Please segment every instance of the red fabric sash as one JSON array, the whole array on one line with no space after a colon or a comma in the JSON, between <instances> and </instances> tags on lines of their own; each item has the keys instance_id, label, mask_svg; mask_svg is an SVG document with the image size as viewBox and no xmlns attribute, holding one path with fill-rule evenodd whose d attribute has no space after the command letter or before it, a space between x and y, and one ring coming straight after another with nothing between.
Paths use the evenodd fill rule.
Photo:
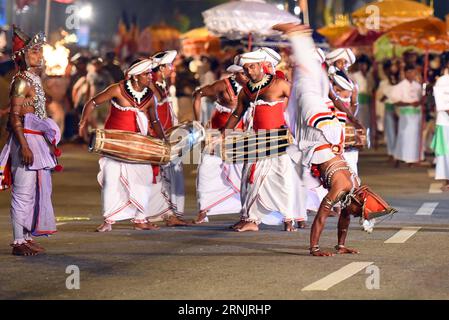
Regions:
<instances>
[{"instance_id":1,"label":"red fabric sash","mask_svg":"<svg viewBox=\"0 0 449 320\"><path fill-rule=\"evenodd\" d=\"M24 134L31 134L44 136L44 132L40 131L37 131L24 128L23 131Z\"/></svg>"},{"instance_id":2,"label":"red fabric sash","mask_svg":"<svg viewBox=\"0 0 449 320\"><path fill-rule=\"evenodd\" d=\"M122 111L115 107L111 103L110 111L109 115L105 123L104 129L122 130L132 132L139 132L139 130L136 119L136 113L133 111L127 110L129 111Z\"/></svg>"},{"instance_id":3,"label":"red fabric sash","mask_svg":"<svg viewBox=\"0 0 449 320\"><path fill-rule=\"evenodd\" d=\"M153 180L152 183L155 184L157 183L157 179L156 179L160 172L160 166L158 165L152 165L153 176Z\"/></svg>"},{"instance_id":4,"label":"red fabric sash","mask_svg":"<svg viewBox=\"0 0 449 320\"><path fill-rule=\"evenodd\" d=\"M285 125L284 112L284 103L280 102L275 105L271 106L267 104L268 105L256 105L253 122L253 127L255 130L262 129L276 129L280 128Z\"/></svg>"},{"instance_id":5,"label":"red fabric sash","mask_svg":"<svg viewBox=\"0 0 449 320\"><path fill-rule=\"evenodd\" d=\"M223 112L218 111L220 110L215 109L212 115L211 120L211 128L214 129L220 129L224 128L228 120L231 115L231 113ZM242 129L243 129L243 122L241 119L235 128Z\"/></svg>"},{"instance_id":6,"label":"red fabric sash","mask_svg":"<svg viewBox=\"0 0 449 320\"><path fill-rule=\"evenodd\" d=\"M169 101L157 106L157 112L159 120L164 130L168 130L169 129L173 126L172 119L171 111L169 103Z\"/></svg>"}]
</instances>

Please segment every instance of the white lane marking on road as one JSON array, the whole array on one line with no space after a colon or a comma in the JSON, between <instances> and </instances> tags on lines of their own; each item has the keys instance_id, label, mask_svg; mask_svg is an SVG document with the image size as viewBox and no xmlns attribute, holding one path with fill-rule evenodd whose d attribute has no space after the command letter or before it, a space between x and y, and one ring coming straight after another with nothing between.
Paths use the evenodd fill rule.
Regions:
<instances>
[{"instance_id":1,"label":"white lane marking on road","mask_svg":"<svg viewBox=\"0 0 449 320\"><path fill-rule=\"evenodd\" d=\"M442 188L442 183L431 183L428 193L442 193L441 186Z\"/></svg>"},{"instance_id":2,"label":"white lane marking on road","mask_svg":"<svg viewBox=\"0 0 449 320\"><path fill-rule=\"evenodd\" d=\"M432 215L433 211L435 210L439 203L440 202L426 202L424 203L423 203L416 213L416 215Z\"/></svg>"},{"instance_id":3,"label":"white lane marking on road","mask_svg":"<svg viewBox=\"0 0 449 320\"><path fill-rule=\"evenodd\" d=\"M367 267L374 262L353 262L319 280L303 288L302 291L325 291L343 281L349 278Z\"/></svg>"},{"instance_id":4,"label":"white lane marking on road","mask_svg":"<svg viewBox=\"0 0 449 320\"><path fill-rule=\"evenodd\" d=\"M435 176L435 169L428 169L428 175L430 178L434 178Z\"/></svg>"},{"instance_id":5,"label":"white lane marking on road","mask_svg":"<svg viewBox=\"0 0 449 320\"><path fill-rule=\"evenodd\" d=\"M421 229L421 227L404 227L399 231L391 237L384 242L385 243L404 243L411 237Z\"/></svg>"}]
</instances>

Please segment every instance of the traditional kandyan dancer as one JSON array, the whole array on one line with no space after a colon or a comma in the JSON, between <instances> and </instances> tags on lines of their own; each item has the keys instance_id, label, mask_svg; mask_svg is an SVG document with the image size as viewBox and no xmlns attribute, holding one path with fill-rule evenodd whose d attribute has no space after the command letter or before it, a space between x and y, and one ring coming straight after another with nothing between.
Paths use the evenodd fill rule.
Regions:
<instances>
[{"instance_id":1,"label":"traditional kandyan dancer","mask_svg":"<svg viewBox=\"0 0 449 320\"><path fill-rule=\"evenodd\" d=\"M297 165L300 158L300 152L295 144L293 144L288 147L287 152L292 160L292 164L294 168L293 185L294 185L293 189L295 194L293 207L295 211L295 216L293 221L288 221L289 226L286 229L293 231L295 230L294 226L289 225L296 221L298 227L302 229L306 227L307 215L307 210L306 206L307 200L307 190L304 185L301 176L301 170L297 170L301 167ZM281 61L281 55L274 50L268 47L261 47L258 51L265 55L265 61L263 62L264 72L275 76L281 79L287 80L285 74L281 71L275 69ZM288 115L284 112L286 123L290 129L291 129ZM285 103L284 111L287 110L288 103ZM290 94L294 95L294 91Z\"/></svg>"},{"instance_id":2,"label":"traditional kandyan dancer","mask_svg":"<svg viewBox=\"0 0 449 320\"><path fill-rule=\"evenodd\" d=\"M101 157L99 161L100 169L98 181L102 188L102 198L104 223L96 229L100 232L111 231L114 223L118 221L131 219L136 230L146 230L157 229L157 227L146 219L151 215L151 211L158 212L170 208L165 200L160 202L160 208L149 207L151 195L154 189L153 180L153 167L149 164L128 163L107 157ZM105 129L120 130L149 135L149 119L153 129L159 138L167 142L163 129L158 119L156 112L157 101L149 87L151 82L151 69L154 63L150 58L132 64L127 73L128 79L112 85L88 101L84 107L79 129L80 137L84 132L89 118L95 107L110 100L110 112L105 124Z\"/></svg>"},{"instance_id":3,"label":"traditional kandyan dancer","mask_svg":"<svg viewBox=\"0 0 449 320\"><path fill-rule=\"evenodd\" d=\"M279 213L283 218L287 231L293 231L293 199L294 195L291 191L293 187L293 168L289 154L283 154L274 157L257 160L257 162L245 165L243 171L241 193L243 207L241 221L233 226L235 231L257 231L261 222L267 223L265 219L273 213ZM262 130L286 128L286 124L284 116L284 107L286 100L290 95L290 84L286 81L264 72L263 64L266 58L264 54L259 51L255 51L239 55L239 64L244 70L250 81L243 88L239 95L237 107L232 113L225 128L232 129L236 127L244 113L248 112L245 125L245 130Z\"/></svg>"},{"instance_id":4,"label":"traditional kandyan dancer","mask_svg":"<svg viewBox=\"0 0 449 320\"><path fill-rule=\"evenodd\" d=\"M184 214L185 195L183 165L180 157L161 167L161 181L158 182L157 191L152 192L149 206L152 212L151 217L147 219L152 222L166 220L167 226L175 226L186 225L186 223L179 218ZM169 78L173 70L172 64L177 54L176 50L172 50L157 53L151 57L153 64L152 74L153 84L151 87L158 101L156 109L156 113L159 120L165 133L177 124L177 118L173 110L168 90L168 85L166 79ZM169 205L169 209L165 208L158 212L153 210L161 206L153 205L161 202L159 201L167 201ZM156 133L152 129L152 135L156 137ZM172 210L176 215L170 214ZM169 218L164 218L169 213Z\"/></svg>"},{"instance_id":5,"label":"traditional kandyan dancer","mask_svg":"<svg viewBox=\"0 0 449 320\"><path fill-rule=\"evenodd\" d=\"M242 164L236 163L226 163L217 155L204 152L201 158L201 162L198 167L197 184L197 195L199 208L200 210L197 217L193 222L197 224L204 222L208 222L208 216L214 215L225 214L239 213L241 209L240 189L242 170ZM208 124L208 128L218 130L223 129L237 104L238 95L241 89L248 81L247 77L244 74L242 66L232 65L226 69L232 76L217 81L210 85L205 86L195 91L193 104L196 118L199 122L200 112L201 98L206 96L211 99L215 99L215 109ZM243 124L241 121L237 127L243 130Z\"/></svg>"},{"instance_id":6,"label":"traditional kandyan dancer","mask_svg":"<svg viewBox=\"0 0 449 320\"><path fill-rule=\"evenodd\" d=\"M341 203L342 209L338 224L338 243L336 247L337 253L357 253L357 250L344 247L350 220L350 215L366 214L366 210L372 210L371 206L375 205L376 209L381 208L387 213L396 212L391 208L387 208L382 200L377 196L369 197L374 194L366 187L359 188L360 182L358 177L352 170L342 155L344 131L344 123L340 122L337 116L330 111L328 105L329 97L329 85L328 80L315 57L314 44L307 26L288 23L273 27L289 36L298 68L297 73L299 78L295 89L297 93L299 111L297 121L300 133L299 148L303 153L304 174L311 176L311 169L329 191L323 200L313 223L310 238L310 253L315 256L330 256L332 253L320 251L318 242L326 220L335 204Z\"/></svg>"},{"instance_id":7,"label":"traditional kandyan dancer","mask_svg":"<svg viewBox=\"0 0 449 320\"><path fill-rule=\"evenodd\" d=\"M46 37L40 33L31 38L14 25L13 34L13 58L19 70L15 75L12 81L10 93L10 105L9 128L11 133L0 157L2 189L12 186L11 214L14 239L12 253L14 255L26 256L35 255L46 251L33 240L32 236L50 235L56 233L56 223L51 198L52 188L51 171L57 168L56 155L60 155L60 151L56 148L61 136L59 128L53 120L47 117L45 105L45 95L42 85L40 75L43 65L43 46Z\"/></svg>"}]
</instances>

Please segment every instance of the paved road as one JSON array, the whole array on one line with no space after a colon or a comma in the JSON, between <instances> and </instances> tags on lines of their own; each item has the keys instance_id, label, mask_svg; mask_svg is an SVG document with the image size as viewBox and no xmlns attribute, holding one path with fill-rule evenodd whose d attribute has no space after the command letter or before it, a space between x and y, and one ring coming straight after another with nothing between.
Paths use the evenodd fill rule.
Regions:
<instances>
[{"instance_id":1,"label":"paved road","mask_svg":"<svg viewBox=\"0 0 449 320\"><path fill-rule=\"evenodd\" d=\"M133 231L129 223L119 223L111 233L101 234L92 231L101 221L100 189L96 182L97 156L89 154L81 146L64 146L63 163L65 167L64 173L54 175L54 204L57 217L82 217L90 220L60 222L58 235L40 242L49 250L46 255L25 258L10 256L9 192L0 194L0 278L0 299L271 299L449 299L449 200L447 194L435 193L437 189L430 168L393 168L381 152L368 152L361 157L361 175L363 180L400 210L393 218L382 222L371 235L361 231L358 221L352 221L348 244L359 249L361 254L321 258L311 257L307 251L310 228L294 233L282 232L280 227L263 227L258 233L235 233L225 229L238 217L230 215L213 218L210 224L177 228L162 228L158 231ZM194 183L195 166L186 166L187 218L193 218L196 210ZM336 218L330 218L321 240L322 247L331 248L336 242ZM80 271L80 290L67 290L67 266L76 265Z\"/></svg>"}]
</instances>

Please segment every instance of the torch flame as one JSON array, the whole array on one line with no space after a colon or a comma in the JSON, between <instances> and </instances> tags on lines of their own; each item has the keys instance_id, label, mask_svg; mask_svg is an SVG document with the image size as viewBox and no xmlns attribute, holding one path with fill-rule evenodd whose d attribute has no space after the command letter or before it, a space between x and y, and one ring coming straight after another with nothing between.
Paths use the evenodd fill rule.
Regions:
<instances>
[{"instance_id":1,"label":"torch flame","mask_svg":"<svg viewBox=\"0 0 449 320\"><path fill-rule=\"evenodd\" d=\"M69 61L70 50L63 45L69 43L76 43L77 39L75 34L68 34L67 32L63 32L62 35L64 38L56 43L54 47L48 44L44 45L43 50L44 60L45 58L46 73L47 75L56 76L60 76L64 75Z\"/></svg>"}]
</instances>

